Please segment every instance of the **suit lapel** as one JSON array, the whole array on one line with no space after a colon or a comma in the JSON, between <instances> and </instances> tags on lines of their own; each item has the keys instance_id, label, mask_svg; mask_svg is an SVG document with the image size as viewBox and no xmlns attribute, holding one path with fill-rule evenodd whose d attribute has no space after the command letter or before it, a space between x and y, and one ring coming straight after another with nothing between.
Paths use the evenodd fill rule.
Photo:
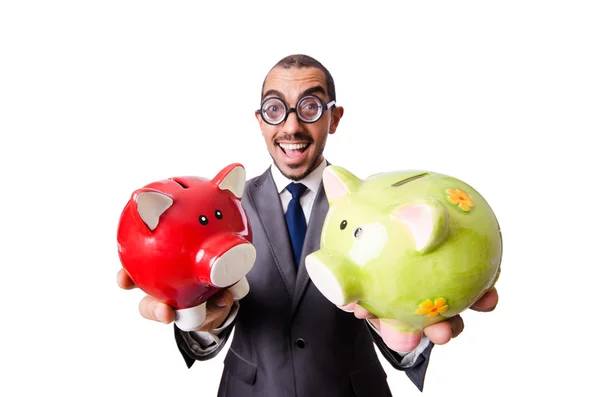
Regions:
<instances>
[{"instance_id":1,"label":"suit lapel","mask_svg":"<svg viewBox=\"0 0 600 397\"><path fill-rule=\"evenodd\" d=\"M329 208L329 204L322 183L321 183L314 202L303 249L294 291L292 305L292 317L309 282L309 276L306 270L305 263L305 257L319 249L321 236L324 220Z\"/></svg>"},{"instance_id":2,"label":"suit lapel","mask_svg":"<svg viewBox=\"0 0 600 397\"><path fill-rule=\"evenodd\" d=\"M295 267L291 245L287 231L287 227L281 205L281 201L274 181L269 168L267 170L257 181L254 189L248 190L248 196L251 203L256 209L259 220L264 231L268 242L270 251L290 296L293 296L297 271Z\"/></svg>"}]
</instances>

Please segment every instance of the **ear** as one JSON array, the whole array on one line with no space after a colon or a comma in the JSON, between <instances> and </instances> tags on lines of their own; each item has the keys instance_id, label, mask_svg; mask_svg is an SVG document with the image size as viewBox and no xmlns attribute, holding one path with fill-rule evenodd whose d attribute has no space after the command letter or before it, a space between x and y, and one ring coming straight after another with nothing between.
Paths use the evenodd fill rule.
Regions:
<instances>
[{"instance_id":1,"label":"ear","mask_svg":"<svg viewBox=\"0 0 600 397\"><path fill-rule=\"evenodd\" d=\"M323 175L323 184L329 203L333 202L348 195L352 192L357 190L361 183L360 179L345 169L337 166L329 166L325 168Z\"/></svg>"},{"instance_id":2,"label":"ear","mask_svg":"<svg viewBox=\"0 0 600 397\"><path fill-rule=\"evenodd\" d=\"M240 163L235 163L226 167L222 170L213 178L212 183L218 186L222 190L227 190L234 194L239 199L241 199L245 188L246 178L245 168Z\"/></svg>"},{"instance_id":3,"label":"ear","mask_svg":"<svg viewBox=\"0 0 600 397\"><path fill-rule=\"evenodd\" d=\"M415 240L415 249L422 253L433 251L438 247L447 239L449 232L449 215L446 207L440 201L433 199L425 199L395 209L390 216L407 226Z\"/></svg>"},{"instance_id":4,"label":"ear","mask_svg":"<svg viewBox=\"0 0 600 397\"><path fill-rule=\"evenodd\" d=\"M151 231L155 229L158 225L160 216L173 204L173 199L164 193L155 190L147 189L137 191L134 195L134 200L136 203L137 212L142 220Z\"/></svg>"},{"instance_id":5,"label":"ear","mask_svg":"<svg viewBox=\"0 0 600 397\"><path fill-rule=\"evenodd\" d=\"M329 134L334 134L336 131L340 121L344 113L344 108L340 106L336 106L333 110L332 113L332 117L330 125Z\"/></svg>"}]
</instances>

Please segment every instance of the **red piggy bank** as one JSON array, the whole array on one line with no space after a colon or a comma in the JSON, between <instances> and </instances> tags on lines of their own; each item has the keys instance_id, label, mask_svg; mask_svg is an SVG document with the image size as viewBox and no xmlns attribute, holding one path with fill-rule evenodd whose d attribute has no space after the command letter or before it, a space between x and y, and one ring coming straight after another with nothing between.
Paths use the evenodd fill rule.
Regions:
<instances>
[{"instance_id":1,"label":"red piggy bank","mask_svg":"<svg viewBox=\"0 0 600 397\"><path fill-rule=\"evenodd\" d=\"M250 224L241 203L241 199L246 180L245 168L240 164L232 164L225 168L211 180L200 177L177 177L152 183L134 192L120 216L117 236L119 257L124 268L139 288L152 297L171 306L176 309L176 324L180 329L188 331L198 327L204 322L206 314L205 302L213 295L222 289L229 288L235 299L240 299L249 292L246 276L254 264L256 252L251 242L252 237Z\"/></svg>"}]
</instances>

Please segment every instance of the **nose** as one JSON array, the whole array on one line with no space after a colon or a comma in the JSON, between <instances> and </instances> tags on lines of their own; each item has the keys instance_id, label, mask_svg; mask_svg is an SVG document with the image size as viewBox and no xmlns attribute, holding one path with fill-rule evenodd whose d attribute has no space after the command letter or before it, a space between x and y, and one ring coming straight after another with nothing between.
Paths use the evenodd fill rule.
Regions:
<instances>
[{"instance_id":1,"label":"nose","mask_svg":"<svg viewBox=\"0 0 600 397\"><path fill-rule=\"evenodd\" d=\"M296 133L302 132L304 128L302 122L300 121L296 112L292 110L288 115L286 119L282 124L282 132L292 135Z\"/></svg>"}]
</instances>

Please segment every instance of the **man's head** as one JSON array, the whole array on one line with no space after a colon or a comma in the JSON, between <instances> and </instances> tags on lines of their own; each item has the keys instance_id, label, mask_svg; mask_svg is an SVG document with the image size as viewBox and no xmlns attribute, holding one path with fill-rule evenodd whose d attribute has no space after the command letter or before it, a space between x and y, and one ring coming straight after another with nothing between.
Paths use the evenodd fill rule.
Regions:
<instances>
[{"instance_id":1,"label":"man's head","mask_svg":"<svg viewBox=\"0 0 600 397\"><path fill-rule=\"evenodd\" d=\"M292 55L280 60L270 71L264 80L261 96L261 107L256 116L270 154L279 170L287 177L293 180L301 180L321 163L328 134L334 133L343 114L343 108L335 105L326 107L335 100L335 88L333 78L327 69L315 59L305 55ZM302 107L286 114L284 110L298 107ZM283 117L283 121L278 124L277 116ZM268 115L276 115L269 120Z\"/></svg>"}]
</instances>

